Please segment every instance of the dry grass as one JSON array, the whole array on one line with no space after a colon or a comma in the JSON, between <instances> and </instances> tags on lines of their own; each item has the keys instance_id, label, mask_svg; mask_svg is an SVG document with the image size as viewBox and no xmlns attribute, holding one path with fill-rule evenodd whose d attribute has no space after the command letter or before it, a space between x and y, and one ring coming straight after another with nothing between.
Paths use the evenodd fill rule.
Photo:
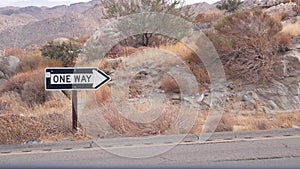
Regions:
<instances>
[{"instance_id":1,"label":"dry grass","mask_svg":"<svg viewBox=\"0 0 300 169\"><path fill-rule=\"evenodd\" d=\"M146 123L144 123L136 122L126 118L120 114L114 104L110 103L108 103L101 107L102 116L103 115L106 122L118 133L122 136L139 136L156 135L162 133L164 133L167 129L171 128L174 124L178 115L178 106L167 104L165 109L162 111L162 115L157 118L156 120ZM147 116L145 113L143 116Z\"/></svg>"},{"instance_id":2,"label":"dry grass","mask_svg":"<svg viewBox=\"0 0 300 169\"><path fill-rule=\"evenodd\" d=\"M0 94L2 94L9 91L14 91L18 93L21 97L23 101L27 103L27 105L32 107L33 105L38 104L43 104L46 100L47 94L49 94L45 91L44 82L44 70L38 70L24 73L20 73L16 75L10 79L4 84L0 90Z\"/></svg>"},{"instance_id":3,"label":"dry grass","mask_svg":"<svg viewBox=\"0 0 300 169\"><path fill-rule=\"evenodd\" d=\"M224 17L224 15L220 12L210 12L208 13L201 13L196 16L195 21L197 23L212 23Z\"/></svg>"},{"instance_id":4,"label":"dry grass","mask_svg":"<svg viewBox=\"0 0 300 169\"><path fill-rule=\"evenodd\" d=\"M279 112L273 115L263 114L253 114L249 113L249 115L246 115L236 116L232 118L232 123L234 123L230 125L240 126L234 131L241 131L262 130L268 130L286 128L292 128L296 126L300 127L300 110L292 112L279 113Z\"/></svg>"},{"instance_id":5,"label":"dry grass","mask_svg":"<svg viewBox=\"0 0 300 169\"><path fill-rule=\"evenodd\" d=\"M0 111L0 144L21 144L25 143L29 141L41 141L45 142L58 141L64 139L76 140L81 139L87 139L83 132L78 135L74 135L72 132L71 123L71 101L66 98L60 98L49 100L42 104L36 104L29 107L21 98L18 93L14 92L5 92L0 99L1 110Z\"/></svg>"},{"instance_id":6,"label":"dry grass","mask_svg":"<svg viewBox=\"0 0 300 169\"><path fill-rule=\"evenodd\" d=\"M188 59L192 54L193 53L192 50L187 47L182 43L179 42L173 45L163 45L159 47L159 49L164 50L171 52L175 54L182 60L188 60Z\"/></svg>"},{"instance_id":7,"label":"dry grass","mask_svg":"<svg viewBox=\"0 0 300 169\"><path fill-rule=\"evenodd\" d=\"M20 65L23 72L33 71L35 70L42 69L48 67L62 67L62 63L61 61L48 58L37 55L34 55L32 56L23 57L21 60L21 61Z\"/></svg>"},{"instance_id":8,"label":"dry grass","mask_svg":"<svg viewBox=\"0 0 300 169\"><path fill-rule=\"evenodd\" d=\"M228 114L223 114L223 115L220 120L219 125L218 123L216 130L214 131L218 132L231 131L233 131L233 127L234 123L233 117Z\"/></svg>"},{"instance_id":9,"label":"dry grass","mask_svg":"<svg viewBox=\"0 0 300 169\"><path fill-rule=\"evenodd\" d=\"M107 84L103 86L95 92L97 103L101 103L101 105L112 101L111 90L108 84Z\"/></svg>"},{"instance_id":10,"label":"dry grass","mask_svg":"<svg viewBox=\"0 0 300 169\"><path fill-rule=\"evenodd\" d=\"M25 57L26 54L25 53L23 50L16 48L9 48L5 49L5 55L7 56L11 56L9 55L15 56L19 58L21 58Z\"/></svg>"},{"instance_id":11,"label":"dry grass","mask_svg":"<svg viewBox=\"0 0 300 169\"><path fill-rule=\"evenodd\" d=\"M173 53L177 56L183 61L185 61L187 65L191 71L194 75L196 79L201 85L199 89L201 91L202 91L208 86L206 85L210 83L210 78L208 73L205 67L198 56L189 48L182 43L179 42L173 45L164 46L160 46L161 51L162 50L165 50Z\"/></svg>"},{"instance_id":12,"label":"dry grass","mask_svg":"<svg viewBox=\"0 0 300 169\"><path fill-rule=\"evenodd\" d=\"M300 36L300 20L299 20L294 23L288 23L284 25L283 26L282 32L290 35L294 37L299 36Z\"/></svg>"},{"instance_id":13,"label":"dry grass","mask_svg":"<svg viewBox=\"0 0 300 169\"><path fill-rule=\"evenodd\" d=\"M41 141L45 142L58 141L64 139L76 140L81 139L86 139L87 137L82 133L75 135L72 133L71 122L71 101L60 92L46 92L44 88L44 70L36 70L24 73L20 73L11 78L11 79L2 86L0 98L0 144L12 144L25 143L29 141Z\"/></svg>"},{"instance_id":14,"label":"dry grass","mask_svg":"<svg viewBox=\"0 0 300 169\"><path fill-rule=\"evenodd\" d=\"M50 114L46 114L38 116L28 116L13 114L2 114L0 117L0 144L20 144L26 143L30 141L40 141L47 142L58 141L67 138L73 140L79 139L83 140L87 137L83 134L76 136L73 135L71 129L70 124L65 122L68 120L63 114L57 113L52 113Z\"/></svg>"},{"instance_id":15,"label":"dry grass","mask_svg":"<svg viewBox=\"0 0 300 169\"><path fill-rule=\"evenodd\" d=\"M276 114L276 119L275 124L279 129L279 127L282 128L292 128L294 126L299 126L300 128L300 110L298 111L297 111L289 113L280 113Z\"/></svg>"}]
</instances>

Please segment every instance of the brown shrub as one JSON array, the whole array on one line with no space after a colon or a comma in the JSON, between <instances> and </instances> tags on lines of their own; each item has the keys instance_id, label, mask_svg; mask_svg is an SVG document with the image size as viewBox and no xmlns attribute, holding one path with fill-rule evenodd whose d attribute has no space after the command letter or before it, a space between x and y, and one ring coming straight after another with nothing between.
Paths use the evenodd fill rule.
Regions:
<instances>
[{"instance_id":1,"label":"brown shrub","mask_svg":"<svg viewBox=\"0 0 300 169\"><path fill-rule=\"evenodd\" d=\"M65 122L65 117L63 114L54 113L38 116L27 116L12 114L8 114L0 116L0 144L22 144L26 143L30 141L38 141L49 140L56 141L65 137L71 133L71 128Z\"/></svg>"},{"instance_id":2,"label":"brown shrub","mask_svg":"<svg viewBox=\"0 0 300 169\"><path fill-rule=\"evenodd\" d=\"M212 12L208 13L201 13L196 16L195 21L197 23L212 23L224 17L224 15L222 13L218 12Z\"/></svg>"},{"instance_id":3,"label":"brown shrub","mask_svg":"<svg viewBox=\"0 0 300 169\"><path fill-rule=\"evenodd\" d=\"M106 103L112 101L112 99L111 90L108 84L107 84L103 86L95 92L96 94L96 99L97 103L101 104L101 105Z\"/></svg>"},{"instance_id":4,"label":"brown shrub","mask_svg":"<svg viewBox=\"0 0 300 169\"><path fill-rule=\"evenodd\" d=\"M233 44L232 40L228 38L224 35L217 34L211 31L207 31L206 34L206 36L210 39L217 51L219 51L219 53L228 52L226 53L233 51Z\"/></svg>"},{"instance_id":5,"label":"brown shrub","mask_svg":"<svg viewBox=\"0 0 300 169\"><path fill-rule=\"evenodd\" d=\"M232 116L231 118L230 115L226 114L224 114L221 119L215 131L217 132L232 131L233 131L233 127L234 123Z\"/></svg>"},{"instance_id":6,"label":"brown shrub","mask_svg":"<svg viewBox=\"0 0 300 169\"><path fill-rule=\"evenodd\" d=\"M276 47L279 52L283 52L288 50L291 44L291 35L287 33L282 32L278 33L277 35L275 35L273 39L275 44L276 44L277 47Z\"/></svg>"},{"instance_id":7,"label":"brown shrub","mask_svg":"<svg viewBox=\"0 0 300 169\"><path fill-rule=\"evenodd\" d=\"M292 128L294 124L295 125L296 125L300 126L300 111L294 111L296 112L286 113L278 113L276 116L276 124L278 127L279 128Z\"/></svg>"},{"instance_id":8,"label":"brown shrub","mask_svg":"<svg viewBox=\"0 0 300 169\"><path fill-rule=\"evenodd\" d=\"M50 58L47 58L36 55L37 56L33 56L27 57L22 58L21 63L20 63L22 71L25 72L32 71L38 69L49 67L62 67L62 62L58 60L54 60Z\"/></svg>"},{"instance_id":9,"label":"brown shrub","mask_svg":"<svg viewBox=\"0 0 300 169\"><path fill-rule=\"evenodd\" d=\"M274 76L274 64L280 64L277 54L277 44L272 38L283 28L280 22L274 19L260 10L248 10L231 14L218 21L215 25L216 32L211 32L207 33L215 46L221 58L227 77L232 80L241 79L246 83L263 82L271 80Z\"/></svg>"},{"instance_id":10,"label":"brown shrub","mask_svg":"<svg viewBox=\"0 0 300 169\"><path fill-rule=\"evenodd\" d=\"M160 88L166 92L179 93L180 93L180 89L175 79L173 78L169 75L164 75L161 81L161 85Z\"/></svg>"},{"instance_id":11,"label":"brown shrub","mask_svg":"<svg viewBox=\"0 0 300 169\"><path fill-rule=\"evenodd\" d=\"M249 10L245 11L238 12L225 16L224 19L219 20L215 25L215 29L220 33L225 35L229 37L233 37L236 39L243 39L256 38L260 36L264 36L271 37L278 33L282 28L282 24L278 21L277 21L267 14L265 12L264 14L262 10Z\"/></svg>"},{"instance_id":12,"label":"brown shrub","mask_svg":"<svg viewBox=\"0 0 300 169\"><path fill-rule=\"evenodd\" d=\"M166 106L161 115L155 120L150 122L142 123L141 123L128 119L119 113L120 110L117 109L115 105L111 103L107 103L106 105L101 107L102 111L102 115L104 116L105 120L119 135L132 137L133 136L143 136L156 135L162 133L163 133L168 129L172 127L176 121L176 119L178 116L179 111L179 107L174 105L166 104ZM100 103L98 102L98 104L102 104ZM146 113L145 116L147 115Z\"/></svg>"},{"instance_id":13,"label":"brown shrub","mask_svg":"<svg viewBox=\"0 0 300 169\"><path fill-rule=\"evenodd\" d=\"M182 43L180 42L177 43L172 45L162 46L160 46L160 49L165 50L166 50L173 53L177 56L182 60L185 61L188 67L194 75L196 78L197 82L204 86L210 82L210 78L208 73L200 58L189 48Z\"/></svg>"},{"instance_id":14,"label":"brown shrub","mask_svg":"<svg viewBox=\"0 0 300 169\"><path fill-rule=\"evenodd\" d=\"M45 102L46 101L47 93L45 90L44 83L44 70L38 70L24 73L20 73L14 76L6 82L0 90L0 94L2 94L9 91L14 91L18 93L21 97L23 101L27 103L27 105L31 107L35 105L36 104L41 104Z\"/></svg>"},{"instance_id":15,"label":"brown shrub","mask_svg":"<svg viewBox=\"0 0 300 169\"><path fill-rule=\"evenodd\" d=\"M15 56L21 58L25 56L25 52L21 49L15 48L9 48L5 49L5 55L7 56L11 56L9 55Z\"/></svg>"},{"instance_id":16,"label":"brown shrub","mask_svg":"<svg viewBox=\"0 0 300 169\"><path fill-rule=\"evenodd\" d=\"M269 120L263 119L258 119L254 121L254 124L252 124L255 131L256 130L267 130L272 128L270 122L267 121Z\"/></svg>"}]
</instances>

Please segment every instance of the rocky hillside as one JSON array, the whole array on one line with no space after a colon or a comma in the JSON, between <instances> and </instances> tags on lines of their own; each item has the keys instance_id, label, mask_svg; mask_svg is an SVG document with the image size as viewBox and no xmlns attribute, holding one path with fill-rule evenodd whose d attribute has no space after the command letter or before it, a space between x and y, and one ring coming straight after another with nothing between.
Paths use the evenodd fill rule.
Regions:
<instances>
[{"instance_id":1,"label":"rocky hillside","mask_svg":"<svg viewBox=\"0 0 300 169\"><path fill-rule=\"evenodd\" d=\"M102 7L99 3L99 0L94 0L88 3L81 3L75 4L68 6L59 6L51 8L40 7L13 8L9 7L8 9L0 9L0 14L7 16L5 17L12 16L18 14L25 14L32 17L38 21L34 22L30 22L25 19L27 24L17 24L13 27L3 27L0 32L0 49L7 48L24 48L33 44L40 44L53 39L60 37L70 37L77 36L83 34L91 34L99 28L106 21L102 19ZM219 11L217 8L206 3L197 3L199 4L192 5L191 8L195 15L201 11L205 13L213 11Z\"/></svg>"},{"instance_id":2,"label":"rocky hillside","mask_svg":"<svg viewBox=\"0 0 300 169\"><path fill-rule=\"evenodd\" d=\"M38 7L32 6L21 8L11 8L13 7L0 8L0 14L4 15L9 16L16 14L27 14L39 20L42 20L52 18L60 17L67 14L72 13L81 13L96 5L100 3L100 1L98 0L92 0L92 1L85 3L78 3L72 4L69 6L64 5L52 7L53 8L43 7Z\"/></svg>"},{"instance_id":3,"label":"rocky hillside","mask_svg":"<svg viewBox=\"0 0 300 169\"><path fill-rule=\"evenodd\" d=\"M23 26L14 27L0 32L0 48L25 48L33 44L42 44L46 42L57 38L64 37L74 37L85 34L91 34L98 28L101 23L97 22L92 18L88 18L81 14L68 14L58 18L53 18L31 23Z\"/></svg>"},{"instance_id":4,"label":"rocky hillside","mask_svg":"<svg viewBox=\"0 0 300 169\"><path fill-rule=\"evenodd\" d=\"M215 5L211 5L205 2L201 2L203 3L196 3L192 5L189 5L183 8L190 8L192 13L195 14L192 16L196 17L199 13L209 13L220 12L220 11Z\"/></svg>"},{"instance_id":5,"label":"rocky hillside","mask_svg":"<svg viewBox=\"0 0 300 169\"><path fill-rule=\"evenodd\" d=\"M5 15L0 15L0 32L6 29L11 29L13 27L26 25L30 23L36 22L38 20L36 19L30 15L24 14L14 14L9 16Z\"/></svg>"},{"instance_id":6,"label":"rocky hillside","mask_svg":"<svg viewBox=\"0 0 300 169\"><path fill-rule=\"evenodd\" d=\"M92 1L89 3L81 3L69 6L66 11L72 11L72 13L68 12L59 17L50 16L46 16L50 19L38 20L35 22L28 22L27 24L19 25L12 26L8 29L2 28L3 31L0 31L0 48L25 48L33 44L42 44L53 39L61 37L72 37L79 36L85 34L91 34L94 32L105 22L102 18L102 9L101 5L94 5L99 1ZM26 14L29 18L32 15ZM4 16L9 17L16 19L12 16ZM56 8L62 8L60 5ZM37 17L36 13L32 14ZM82 10L88 8L88 10ZM53 8L48 8L53 10ZM24 17L21 18L24 19Z\"/></svg>"}]
</instances>

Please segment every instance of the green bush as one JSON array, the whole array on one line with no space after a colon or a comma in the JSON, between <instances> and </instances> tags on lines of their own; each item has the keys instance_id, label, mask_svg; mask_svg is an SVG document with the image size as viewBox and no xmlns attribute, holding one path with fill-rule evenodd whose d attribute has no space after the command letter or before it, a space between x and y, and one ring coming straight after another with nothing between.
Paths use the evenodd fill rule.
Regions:
<instances>
[{"instance_id":1,"label":"green bush","mask_svg":"<svg viewBox=\"0 0 300 169\"><path fill-rule=\"evenodd\" d=\"M56 43L52 41L50 42L41 48L42 56L47 57L52 59L57 60L62 62L63 66L67 67L70 66L74 66L79 53L80 53L80 47L73 43L69 42Z\"/></svg>"},{"instance_id":2,"label":"green bush","mask_svg":"<svg viewBox=\"0 0 300 169\"><path fill-rule=\"evenodd\" d=\"M223 0L223 2L221 4L217 5L217 9L218 8L221 10L226 10L227 12L231 12L235 11L238 7L240 5L243 3L241 0Z\"/></svg>"}]
</instances>

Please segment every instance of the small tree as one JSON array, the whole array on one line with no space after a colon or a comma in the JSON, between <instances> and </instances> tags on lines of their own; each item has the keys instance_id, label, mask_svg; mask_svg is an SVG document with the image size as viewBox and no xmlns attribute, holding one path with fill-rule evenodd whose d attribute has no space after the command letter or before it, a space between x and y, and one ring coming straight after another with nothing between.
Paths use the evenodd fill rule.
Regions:
<instances>
[{"instance_id":1,"label":"small tree","mask_svg":"<svg viewBox=\"0 0 300 169\"><path fill-rule=\"evenodd\" d=\"M235 11L238 7L240 5L243 3L241 0L224 0L220 3L222 4L217 5L217 9L218 8L221 10L226 10L227 12L231 12Z\"/></svg>"},{"instance_id":2,"label":"small tree","mask_svg":"<svg viewBox=\"0 0 300 169\"><path fill-rule=\"evenodd\" d=\"M63 66L67 67L70 66L74 66L79 53L80 53L80 48L76 45L70 42L66 43L67 42L57 43L56 43L52 41L50 42L41 48L42 56L51 58L52 59L58 60L62 62Z\"/></svg>"},{"instance_id":3,"label":"small tree","mask_svg":"<svg viewBox=\"0 0 300 169\"><path fill-rule=\"evenodd\" d=\"M181 0L101 0L101 2L104 8L103 13L104 18L106 19L123 17L132 14L150 12L155 12L171 14L177 16L179 16L190 21L192 17L190 17L194 14L190 12L190 7L187 7L183 8L185 1ZM167 43L167 40L162 40L162 37L158 38L157 36L153 36L153 32L148 33L146 31L144 34L133 37L133 39L139 42L135 43L141 46L150 46L152 41L150 40L156 37L160 41L166 41Z\"/></svg>"}]
</instances>

